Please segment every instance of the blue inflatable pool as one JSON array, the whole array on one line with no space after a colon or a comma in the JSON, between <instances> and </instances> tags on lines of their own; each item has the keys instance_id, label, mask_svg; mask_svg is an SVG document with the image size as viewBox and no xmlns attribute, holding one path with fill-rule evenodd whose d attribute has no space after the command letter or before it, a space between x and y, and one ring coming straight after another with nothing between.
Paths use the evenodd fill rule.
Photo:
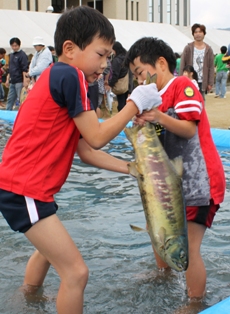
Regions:
<instances>
[{"instance_id":1,"label":"blue inflatable pool","mask_svg":"<svg viewBox=\"0 0 230 314\"><path fill-rule=\"evenodd\" d=\"M214 142L217 147L230 148L230 130L217 129L213 129L212 127L211 131ZM6 120L7 121L13 123L16 117L17 113L17 111L12 111L0 110L0 119ZM125 133L122 131L119 135L120 136L124 136L125 138ZM132 124L130 121L127 125L127 126L131 126Z\"/></svg>"},{"instance_id":2,"label":"blue inflatable pool","mask_svg":"<svg viewBox=\"0 0 230 314\"><path fill-rule=\"evenodd\" d=\"M200 314L229 314L230 312L230 297L228 297L228 298L222 301L207 309L199 313Z\"/></svg>"}]
</instances>

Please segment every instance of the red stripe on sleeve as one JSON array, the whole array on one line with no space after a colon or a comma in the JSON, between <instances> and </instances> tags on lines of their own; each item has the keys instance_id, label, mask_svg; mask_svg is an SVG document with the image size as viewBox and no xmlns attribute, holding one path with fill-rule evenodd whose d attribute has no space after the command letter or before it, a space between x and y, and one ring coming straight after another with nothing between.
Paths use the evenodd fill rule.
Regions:
<instances>
[{"instance_id":1,"label":"red stripe on sleeve","mask_svg":"<svg viewBox=\"0 0 230 314\"><path fill-rule=\"evenodd\" d=\"M88 91L88 84L85 79L84 73L78 69L77 68L79 78L80 88L80 93L82 101L82 104L84 111L88 111L91 110L90 103L90 101L87 95Z\"/></svg>"}]
</instances>

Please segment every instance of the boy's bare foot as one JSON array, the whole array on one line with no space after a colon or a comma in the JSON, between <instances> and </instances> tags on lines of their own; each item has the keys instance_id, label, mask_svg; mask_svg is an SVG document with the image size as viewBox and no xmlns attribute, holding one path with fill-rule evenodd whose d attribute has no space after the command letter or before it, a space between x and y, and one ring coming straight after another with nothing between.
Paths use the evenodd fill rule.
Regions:
<instances>
[{"instance_id":1,"label":"boy's bare foot","mask_svg":"<svg viewBox=\"0 0 230 314\"><path fill-rule=\"evenodd\" d=\"M203 298L192 298L194 299L190 299L190 301L185 305L183 305L173 312L173 314L195 314L199 313L204 310L207 306L206 307L203 301Z\"/></svg>"}]
</instances>

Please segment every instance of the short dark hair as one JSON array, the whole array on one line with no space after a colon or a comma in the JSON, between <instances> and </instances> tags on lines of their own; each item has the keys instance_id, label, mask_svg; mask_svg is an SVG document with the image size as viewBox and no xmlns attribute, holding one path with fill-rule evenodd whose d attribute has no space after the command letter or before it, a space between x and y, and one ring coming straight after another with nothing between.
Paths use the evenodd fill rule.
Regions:
<instances>
[{"instance_id":1,"label":"short dark hair","mask_svg":"<svg viewBox=\"0 0 230 314\"><path fill-rule=\"evenodd\" d=\"M227 52L227 47L226 46L222 46L220 49L221 53L224 54Z\"/></svg>"},{"instance_id":2,"label":"short dark hair","mask_svg":"<svg viewBox=\"0 0 230 314\"><path fill-rule=\"evenodd\" d=\"M6 50L4 48L0 48L0 54L6 54Z\"/></svg>"},{"instance_id":3,"label":"short dark hair","mask_svg":"<svg viewBox=\"0 0 230 314\"><path fill-rule=\"evenodd\" d=\"M21 46L21 42L19 38L15 37L14 37L12 38L11 38L9 42L10 44L11 45L15 43L20 46Z\"/></svg>"},{"instance_id":4,"label":"short dark hair","mask_svg":"<svg viewBox=\"0 0 230 314\"><path fill-rule=\"evenodd\" d=\"M192 34L193 36L197 28L201 28L200 29L204 34L205 36L206 34L206 27L202 24L195 23L191 28L192 32Z\"/></svg>"},{"instance_id":5,"label":"short dark hair","mask_svg":"<svg viewBox=\"0 0 230 314\"><path fill-rule=\"evenodd\" d=\"M54 38L56 53L59 57L62 53L63 44L66 40L70 40L83 50L90 44L95 36L98 35L99 38L103 38L108 41L112 44L115 40L114 30L113 26L109 21L103 14L96 10L87 6L78 6L80 7L73 8L64 12L58 20Z\"/></svg>"},{"instance_id":6,"label":"short dark hair","mask_svg":"<svg viewBox=\"0 0 230 314\"><path fill-rule=\"evenodd\" d=\"M180 54L176 52L175 51L175 55L176 59L181 58Z\"/></svg>"},{"instance_id":7,"label":"short dark hair","mask_svg":"<svg viewBox=\"0 0 230 314\"><path fill-rule=\"evenodd\" d=\"M54 47L52 46L47 46L47 48L51 51L55 51Z\"/></svg>"},{"instance_id":8,"label":"short dark hair","mask_svg":"<svg viewBox=\"0 0 230 314\"><path fill-rule=\"evenodd\" d=\"M120 42L116 41L113 45L113 49L116 53L116 55L125 55L127 51L126 50L122 45Z\"/></svg>"},{"instance_id":9,"label":"short dark hair","mask_svg":"<svg viewBox=\"0 0 230 314\"><path fill-rule=\"evenodd\" d=\"M167 61L170 72L173 74L176 66L176 60L175 55L171 47L162 40L157 38L149 37L143 37L135 42L131 47L127 53L125 61L125 65L128 66L138 57L140 57L140 61L144 64L151 64L154 68L157 61L160 57L164 57Z\"/></svg>"}]
</instances>

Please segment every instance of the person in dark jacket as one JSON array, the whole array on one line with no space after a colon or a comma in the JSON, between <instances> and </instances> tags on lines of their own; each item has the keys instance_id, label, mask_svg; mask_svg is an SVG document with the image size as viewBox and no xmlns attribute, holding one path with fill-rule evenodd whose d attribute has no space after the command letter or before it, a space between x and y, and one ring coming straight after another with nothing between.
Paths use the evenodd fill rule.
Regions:
<instances>
[{"instance_id":1,"label":"person in dark jacket","mask_svg":"<svg viewBox=\"0 0 230 314\"><path fill-rule=\"evenodd\" d=\"M129 70L123 63L126 55L126 50L122 45L120 42L116 41L113 46L113 49L114 57L111 62L112 70L112 75L111 80L110 78L108 82L110 87L113 88L117 81L121 78L125 77ZM118 106L117 108L119 112L124 106L125 106L127 97L131 93L132 89L132 75L129 75L129 87L128 87L126 92L117 96Z\"/></svg>"},{"instance_id":2,"label":"person in dark jacket","mask_svg":"<svg viewBox=\"0 0 230 314\"><path fill-rule=\"evenodd\" d=\"M16 37L10 39L10 45L13 51L10 55L9 64L9 73L6 80L5 86L10 88L9 89L8 95L7 99L6 110L12 110L14 105L15 101L20 99L20 94L23 87L24 86L28 85L28 81L26 76L28 71L28 58L24 51L20 49L21 43L20 39Z\"/></svg>"}]
</instances>

